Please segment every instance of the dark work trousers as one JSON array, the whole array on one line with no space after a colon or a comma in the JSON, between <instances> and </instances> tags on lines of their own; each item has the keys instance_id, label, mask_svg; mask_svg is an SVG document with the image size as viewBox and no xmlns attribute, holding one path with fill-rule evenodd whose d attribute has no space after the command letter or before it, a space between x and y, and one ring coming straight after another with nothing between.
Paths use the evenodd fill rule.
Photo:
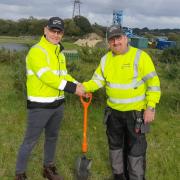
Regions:
<instances>
[{"instance_id":1,"label":"dark work trousers","mask_svg":"<svg viewBox=\"0 0 180 180\"><path fill-rule=\"evenodd\" d=\"M107 127L107 131L106 131L108 139L109 149L110 158L113 174L124 174L127 180L144 180L145 178L145 160L147 145L145 134L137 133L135 131L135 122L136 118L133 111L122 112L115 110L109 108L110 112L107 119L106 123Z\"/></svg>"},{"instance_id":2,"label":"dark work trousers","mask_svg":"<svg viewBox=\"0 0 180 180\"><path fill-rule=\"evenodd\" d=\"M49 163L53 163L54 161L55 152L57 139L60 126L60 123L62 119L64 110L64 105L60 105L60 106L54 109L44 109L42 108L28 109L28 118L27 127L23 143L20 147L16 164L16 174L25 172L27 165L28 157L29 157L32 150L36 144L38 140L38 139L43 131L43 129L45 133L44 154L44 165L48 165Z\"/></svg>"}]
</instances>

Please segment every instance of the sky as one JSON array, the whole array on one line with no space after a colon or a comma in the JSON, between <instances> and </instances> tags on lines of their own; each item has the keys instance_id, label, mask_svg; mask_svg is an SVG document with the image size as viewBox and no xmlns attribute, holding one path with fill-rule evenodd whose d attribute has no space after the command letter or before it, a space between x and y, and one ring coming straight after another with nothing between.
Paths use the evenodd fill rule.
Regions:
<instances>
[{"instance_id":1,"label":"sky","mask_svg":"<svg viewBox=\"0 0 180 180\"><path fill-rule=\"evenodd\" d=\"M180 0L80 0L81 4L81 15L87 18L92 24L96 23L105 26L111 26L113 19L113 10L123 10L123 20L122 25L127 27L134 28L142 28L146 27L150 29L158 29L169 28L171 29L176 28L180 29ZM53 16L58 16L64 19L68 18L72 18L73 10L73 4L74 0L0 0L0 19L6 19L17 20L21 18L28 18L31 16L40 19L44 18L47 19ZM75 14L78 14L78 6L76 6Z\"/></svg>"}]
</instances>

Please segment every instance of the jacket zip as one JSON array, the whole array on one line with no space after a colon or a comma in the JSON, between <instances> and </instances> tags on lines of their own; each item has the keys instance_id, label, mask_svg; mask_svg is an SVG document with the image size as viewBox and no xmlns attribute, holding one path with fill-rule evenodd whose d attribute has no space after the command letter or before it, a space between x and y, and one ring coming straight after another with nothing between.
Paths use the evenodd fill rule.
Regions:
<instances>
[{"instance_id":1,"label":"jacket zip","mask_svg":"<svg viewBox=\"0 0 180 180\"><path fill-rule=\"evenodd\" d=\"M58 44L55 50L55 54L57 58L58 64L59 65L59 77L60 77L60 62L59 62L59 54L60 54L60 49L59 50L57 54ZM58 97L60 96L60 90L59 91ZM60 48L60 47L59 48Z\"/></svg>"}]
</instances>

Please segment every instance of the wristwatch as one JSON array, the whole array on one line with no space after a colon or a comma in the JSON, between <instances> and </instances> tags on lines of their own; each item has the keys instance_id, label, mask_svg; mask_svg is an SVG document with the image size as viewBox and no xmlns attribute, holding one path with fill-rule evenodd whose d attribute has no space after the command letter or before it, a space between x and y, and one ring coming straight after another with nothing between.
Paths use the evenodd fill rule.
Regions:
<instances>
[{"instance_id":1,"label":"wristwatch","mask_svg":"<svg viewBox=\"0 0 180 180\"><path fill-rule=\"evenodd\" d=\"M155 108L150 106L148 106L147 109L152 110L150 111L155 112Z\"/></svg>"}]
</instances>

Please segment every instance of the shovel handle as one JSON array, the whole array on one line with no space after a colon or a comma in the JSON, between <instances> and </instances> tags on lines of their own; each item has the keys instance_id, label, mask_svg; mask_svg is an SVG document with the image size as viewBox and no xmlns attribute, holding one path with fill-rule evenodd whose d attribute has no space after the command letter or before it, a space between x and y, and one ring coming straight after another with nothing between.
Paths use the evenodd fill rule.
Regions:
<instances>
[{"instance_id":1,"label":"shovel handle","mask_svg":"<svg viewBox=\"0 0 180 180\"><path fill-rule=\"evenodd\" d=\"M90 105L92 98L92 93L88 93L88 98L85 99L89 101L85 101L83 96L80 96L80 100L84 107L84 108L88 108L89 104Z\"/></svg>"},{"instance_id":2,"label":"shovel handle","mask_svg":"<svg viewBox=\"0 0 180 180\"><path fill-rule=\"evenodd\" d=\"M85 153L87 152L87 110L89 105L90 105L92 98L92 93L90 93L88 94L89 98L88 96L88 101L85 101L81 95L80 99L82 104L83 104L84 110L84 114L83 129L83 139L82 148L82 152Z\"/></svg>"}]
</instances>

